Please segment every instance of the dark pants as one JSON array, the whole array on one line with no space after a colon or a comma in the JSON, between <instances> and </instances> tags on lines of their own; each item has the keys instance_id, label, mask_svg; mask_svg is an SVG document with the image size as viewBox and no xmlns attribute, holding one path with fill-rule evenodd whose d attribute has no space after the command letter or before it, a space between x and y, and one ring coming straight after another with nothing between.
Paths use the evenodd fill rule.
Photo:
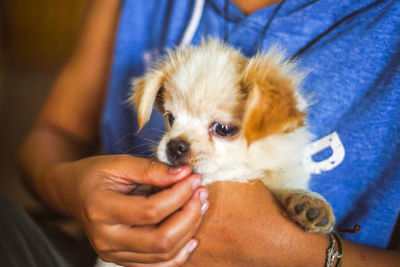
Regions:
<instances>
[{"instance_id":1,"label":"dark pants","mask_svg":"<svg viewBox=\"0 0 400 267\"><path fill-rule=\"evenodd\" d=\"M4 197L0 196L0 266L9 267L46 267L69 266L73 267L80 266L93 266L95 258L93 252L85 246L60 231L50 230L53 227L40 227L27 213L16 206Z\"/></svg>"}]
</instances>

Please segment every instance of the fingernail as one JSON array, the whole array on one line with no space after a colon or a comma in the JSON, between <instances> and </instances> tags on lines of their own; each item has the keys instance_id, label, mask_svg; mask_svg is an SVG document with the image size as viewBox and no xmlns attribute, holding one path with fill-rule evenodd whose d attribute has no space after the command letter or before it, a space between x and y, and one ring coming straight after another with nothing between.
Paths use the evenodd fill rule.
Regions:
<instances>
[{"instance_id":1,"label":"fingernail","mask_svg":"<svg viewBox=\"0 0 400 267\"><path fill-rule=\"evenodd\" d=\"M174 167L169 169L169 173L172 174L177 174L181 172L183 168L180 166L176 167Z\"/></svg>"},{"instance_id":2,"label":"fingernail","mask_svg":"<svg viewBox=\"0 0 400 267\"><path fill-rule=\"evenodd\" d=\"M199 243L195 240L193 240L189 242L187 249L188 253L190 253L194 251L198 244Z\"/></svg>"},{"instance_id":3,"label":"fingernail","mask_svg":"<svg viewBox=\"0 0 400 267\"><path fill-rule=\"evenodd\" d=\"M209 208L209 204L208 203L204 203L201 208L201 214L203 215L208 209Z\"/></svg>"},{"instance_id":4,"label":"fingernail","mask_svg":"<svg viewBox=\"0 0 400 267\"><path fill-rule=\"evenodd\" d=\"M192 187L193 189L197 189L201 184L202 182L201 178L196 178L193 182Z\"/></svg>"},{"instance_id":5,"label":"fingernail","mask_svg":"<svg viewBox=\"0 0 400 267\"><path fill-rule=\"evenodd\" d=\"M204 204L206 201L208 197L208 193L205 191L201 191L203 192L200 192L199 196L200 202Z\"/></svg>"}]
</instances>

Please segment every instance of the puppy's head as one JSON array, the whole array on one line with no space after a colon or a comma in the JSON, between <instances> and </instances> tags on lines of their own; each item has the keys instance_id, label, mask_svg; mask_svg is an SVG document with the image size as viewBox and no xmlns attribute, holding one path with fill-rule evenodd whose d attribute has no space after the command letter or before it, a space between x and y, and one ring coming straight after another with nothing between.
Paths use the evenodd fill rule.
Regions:
<instances>
[{"instance_id":1,"label":"puppy's head","mask_svg":"<svg viewBox=\"0 0 400 267\"><path fill-rule=\"evenodd\" d=\"M299 81L290 76L294 68L290 63L284 62L277 51L258 55L250 59L245 58L239 51L221 44L217 41L202 42L199 47L171 52L155 67L142 78L135 80L132 100L136 107L140 128L149 120L154 103L165 116L167 123L167 131L158 145L157 154L159 160L174 165L191 165L194 171L204 175L210 175L219 171L248 168L251 147L271 136L288 134L303 126L304 113L300 97L295 89Z\"/></svg>"}]
</instances>

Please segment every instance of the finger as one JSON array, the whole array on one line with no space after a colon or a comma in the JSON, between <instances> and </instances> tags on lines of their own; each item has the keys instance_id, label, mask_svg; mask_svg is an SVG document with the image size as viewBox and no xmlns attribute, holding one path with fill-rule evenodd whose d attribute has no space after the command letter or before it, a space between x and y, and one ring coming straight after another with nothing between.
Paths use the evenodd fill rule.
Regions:
<instances>
[{"instance_id":1,"label":"finger","mask_svg":"<svg viewBox=\"0 0 400 267\"><path fill-rule=\"evenodd\" d=\"M169 252L165 253L141 253L129 251L120 251L122 250L115 251L111 251L100 253L98 254L103 256L102 258L110 262L125 262L146 263L163 262L171 260L173 258L187 246L191 240L195 241L197 246L197 241L194 240L193 237L199 226L201 221L199 219L193 227L193 231L189 233L178 243L174 249Z\"/></svg>"},{"instance_id":2,"label":"finger","mask_svg":"<svg viewBox=\"0 0 400 267\"><path fill-rule=\"evenodd\" d=\"M131 261L123 261L118 264L128 267L169 267L180 266L187 261L187 260L190 255L196 248L198 244L198 241L194 239L189 240L191 241L186 242L186 245L177 253L170 259L169 259L165 261L152 263L154 262L150 261L145 261L150 263L146 263ZM153 257L153 255L143 255L149 258Z\"/></svg>"},{"instance_id":3,"label":"finger","mask_svg":"<svg viewBox=\"0 0 400 267\"><path fill-rule=\"evenodd\" d=\"M110 239L106 242L113 245L114 250L118 250L131 251L143 253L168 253L174 249L180 242L182 240L189 235L192 236L199 226L201 219L201 204L199 198L199 193L205 191L205 188L194 195L183 207L183 208L172 215L159 225L157 226L124 227L124 228L112 226L106 227L103 230L102 236L106 236Z\"/></svg>"},{"instance_id":4,"label":"finger","mask_svg":"<svg viewBox=\"0 0 400 267\"><path fill-rule=\"evenodd\" d=\"M104 191L96 197L96 207L101 207L101 211L93 211L94 215L92 219L88 214L90 219L100 221L109 224L143 225L156 224L160 222L184 205L192 196L195 190L200 187L201 181L202 181L200 176L196 174L193 174L182 181L175 184L171 187L149 196L149 197L142 196L126 195L110 190Z\"/></svg>"},{"instance_id":5,"label":"finger","mask_svg":"<svg viewBox=\"0 0 400 267\"><path fill-rule=\"evenodd\" d=\"M174 258L169 261L169 265L166 266L180 266L184 264L187 260L192 252L195 250L198 245L198 241L193 239L187 243L187 244Z\"/></svg>"},{"instance_id":6,"label":"finger","mask_svg":"<svg viewBox=\"0 0 400 267\"><path fill-rule=\"evenodd\" d=\"M137 184L142 184L153 185L159 187L167 187L180 180L188 176L191 172L191 168L188 166L171 167L154 159L149 159L131 156L129 155L118 155L104 163L103 167L106 172L111 172L112 176L127 180Z\"/></svg>"}]
</instances>

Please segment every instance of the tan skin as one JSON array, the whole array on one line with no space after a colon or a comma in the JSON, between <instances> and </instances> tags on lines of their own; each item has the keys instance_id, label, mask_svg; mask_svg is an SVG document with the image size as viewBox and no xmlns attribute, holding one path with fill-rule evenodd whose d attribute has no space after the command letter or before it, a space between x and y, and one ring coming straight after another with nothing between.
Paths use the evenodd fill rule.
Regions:
<instances>
[{"instance_id":1,"label":"tan skin","mask_svg":"<svg viewBox=\"0 0 400 267\"><path fill-rule=\"evenodd\" d=\"M210 207L205 216L196 237L199 241L199 245L184 266L283 266L325 266L326 256L326 251L330 243L328 235L307 233L285 216L280 206L269 191L259 182L254 182L247 184L241 184L229 182L211 184L208 188L210 193L209 199ZM399 266L400 260L400 253L375 249L363 246L344 240L344 247L345 255L342 266L360 267L371 266Z\"/></svg>"},{"instance_id":2,"label":"tan skin","mask_svg":"<svg viewBox=\"0 0 400 267\"><path fill-rule=\"evenodd\" d=\"M241 184L227 182L210 185L207 190L197 184L201 177L191 174L190 167L173 168L150 160L121 155L89 157L97 142L100 119L110 67L110 63L119 11L119 1L93 0L74 54L62 70L38 119L22 150L21 161L27 175L28 182L43 201L56 210L74 217L81 223L94 248L103 259L127 266L180 266L187 260L198 240L199 244L186 266L319 266L323 266L329 241L327 235L306 233L284 216L281 209L268 190L259 183ZM374 249L344 241L345 256L342 266L400 266L400 253ZM164 190L147 198L127 195L139 183L161 186ZM235 3L246 15L278 1L236 0ZM207 207L209 203L210 209L202 216L201 207ZM208 191L210 195L206 201Z\"/></svg>"},{"instance_id":3,"label":"tan skin","mask_svg":"<svg viewBox=\"0 0 400 267\"><path fill-rule=\"evenodd\" d=\"M75 217L82 225L94 248L102 259L127 266L177 266L182 264L197 243L193 238L201 220L201 206L207 204L207 190L200 186L201 177L191 174L190 167L172 168L154 161L123 155L88 157L97 143L100 118L110 66L116 25L119 12L119 1L101 0L94 0L91 4L76 50L61 72L37 121L22 150L21 159L29 183L45 203L58 211ZM138 184L149 184L164 188L164 190L147 198L127 195Z\"/></svg>"}]
</instances>

